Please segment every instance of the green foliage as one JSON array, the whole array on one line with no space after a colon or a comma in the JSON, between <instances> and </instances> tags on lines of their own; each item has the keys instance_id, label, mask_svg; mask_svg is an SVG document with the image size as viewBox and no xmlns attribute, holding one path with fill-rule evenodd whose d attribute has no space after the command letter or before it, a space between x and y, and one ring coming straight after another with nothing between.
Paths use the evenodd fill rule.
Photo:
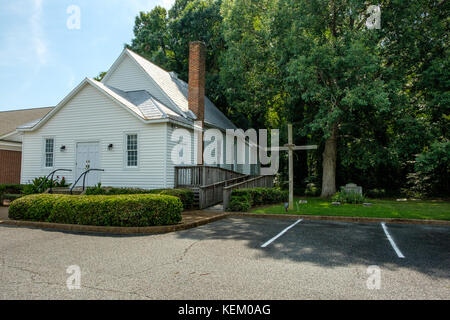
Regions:
<instances>
[{"instance_id":1,"label":"green foliage","mask_svg":"<svg viewBox=\"0 0 450 320\"><path fill-rule=\"evenodd\" d=\"M30 184L25 185L23 189L23 193L26 195L34 194L46 191L48 188L53 187L51 188L60 187L67 187L70 185L66 183L65 177L61 177L61 180L58 175L53 181L44 176L42 177L38 177L33 179ZM41 185L41 183L43 183L42 186ZM40 189L39 188L40 185L41 186Z\"/></svg>"},{"instance_id":2,"label":"green foliage","mask_svg":"<svg viewBox=\"0 0 450 320\"><path fill-rule=\"evenodd\" d=\"M235 196L230 199L229 208L229 210L236 212L247 212L251 207L251 200L249 196Z\"/></svg>"},{"instance_id":3,"label":"green foliage","mask_svg":"<svg viewBox=\"0 0 450 320\"><path fill-rule=\"evenodd\" d=\"M366 192L366 195L370 198L382 198L387 196L386 190L384 189L380 189L374 188L376 189L371 189Z\"/></svg>"},{"instance_id":4,"label":"green foliage","mask_svg":"<svg viewBox=\"0 0 450 320\"><path fill-rule=\"evenodd\" d=\"M128 47L165 69L176 72L182 80L188 81L188 69L189 41L203 41L206 45L206 88L207 96L220 108L225 111L226 106L222 88L219 83L219 58L221 53L225 48L221 27L222 18L220 11L222 0L177 0L169 11L158 5L148 12L140 12L136 18L133 31L134 37Z\"/></svg>"},{"instance_id":5,"label":"green foliage","mask_svg":"<svg viewBox=\"0 0 450 320\"><path fill-rule=\"evenodd\" d=\"M10 194L6 193L2 195L2 200L8 200L12 201L19 198L23 196L23 194Z\"/></svg>"},{"instance_id":6,"label":"green foliage","mask_svg":"<svg viewBox=\"0 0 450 320\"><path fill-rule=\"evenodd\" d=\"M170 11L160 7L138 14L130 47L166 69L177 72L183 80L187 80L188 42L194 40L203 40L207 46L207 96L241 128L284 128L287 122L293 123L295 144L319 144L319 150L306 153L298 152L294 161L296 189L305 188L308 182L303 180L311 174L322 180L324 146L332 131L336 127L336 186L352 180L367 189L385 189L387 194L398 193L402 188L413 194L450 196L448 172L437 155L449 139L450 115L450 65L448 40L450 1L423 1L381 0L377 2L381 7L381 30L369 30L365 27L366 9L370 2L362 0L207 0L176 0ZM286 155L281 153L280 176L284 181L287 174ZM286 133L282 130L280 143L286 142Z\"/></svg>"},{"instance_id":7,"label":"green foliage","mask_svg":"<svg viewBox=\"0 0 450 320\"><path fill-rule=\"evenodd\" d=\"M180 199L182 203L185 210L192 208L194 199L194 194L192 190L186 189L152 189L152 190L137 188L123 188L105 187L101 187L101 183L94 187L88 187L86 190L86 195L112 195L135 194L157 194L174 196Z\"/></svg>"},{"instance_id":8,"label":"green foliage","mask_svg":"<svg viewBox=\"0 0 450 320\"><path fill-rule=\"evenodd\" d=\"M0 206L3 204L3 200L7 199L9 200L13 200L21 196L25 187L25 185L17 184L0 184Z\"/></svg>"},{"instance_id":9,"label":"green foliage","mask_svg":"<svg viewBox=\"0 0 450 320\"><path fill-rule=\"evenodd\" d=\"M149 193L155 194L168 195L176 197L180 199L183 205L184 210L187 210L192 208L193 207L194 197L194 193L192 190L188 189L157 189L155 190L151 190L151 192Z\"/></svg>"},{"instance_id":10,"label":"green foliage","mask_svg":"<svg viewBox=\"0 0 450 320\"><path fill-rule=\"evenodd\" d=\"M321 216L338 216L357 217L380 218L394 218L421 219L444 220L450 220L450 201L410 201L400 202L393 200L372 200L373 206L368 207L357 204L345 204L338 206L334 206L329 200L318 198L307 198L307 203L301 204L294 206L294 210L289 210L290 214ZM257 208L250 211L253 213L278 214L286 214L285 207L281 204ZM304 198L296 198L295 201L304 200Z\"/></svg>"},{"instance_id":11,"label":"green foliage","mask_svg":"<svg viewBox=\"0 0 450 320\"><path fill-rule=\"evenodd\" d=\"M320 193L320 189L314 184L316 183L308 183L306 187L306 188L305 192L304 192L306 196L318 196Z\"/></svg>"},{"instance_id":12,"label":"green foliage","mask_svg":"<svg viewBox=\"0 0 450 320\"><path fill-rule=\"evenodd\" d=\"M120 195L108 196L104 195L86 196L80 196L44 194L26 196L12 202L8 212L11 219L51 222L57 223L106 226L139 227L176 224L181 221L181 212L183 207L181 201L176 197L164 195Z\"/></svg>"},{"instance_id":13,"label":"green foliage","mask_svg":"<svg viewBox=\"0 0 450 320\"><path fill-rule=\"evenodd\" d=\"M250 207L259 205L275 203L283 202L288 200L288 192L286 191L275 188L249 188L245 189L239 189L233 190L230 198L230 202L229 206L231 211L248 211Z\"/></svg>"},{"instance_id":14,"label":"green foliage","mask_svg":"<svg viewBox=\"0 0 450 320\"><path fill-rule=\"evenodd\" d=\"M356 192L349 192L342 190L338 192L332 197L332 201L337 202L355 204L359 204L365 202L366 200L365 196Z\"/></svg>"},{"instance_id":15,"label":"green foliage","mask_svg":"<svg viewBox=\"0 0 450 320\"><path fill-rule=\"evenodd\" d=\"M444 142L437 142L431 145L431 147L417 157L415 165L415 172L409 175L409 190L416 196L428 196L433 194L438 195L448 195L450 191L450 141L448 140Z\"/></svg>"}]
</instances>

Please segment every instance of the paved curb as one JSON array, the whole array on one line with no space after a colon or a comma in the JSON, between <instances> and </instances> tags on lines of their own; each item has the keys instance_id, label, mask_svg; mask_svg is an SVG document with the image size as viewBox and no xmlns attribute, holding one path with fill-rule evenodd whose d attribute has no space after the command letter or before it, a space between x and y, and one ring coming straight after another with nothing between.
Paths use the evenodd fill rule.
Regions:
<instances>
[{"instance_id":1,"label":"paved curb","mask_svg":"<svg viewBox=\"0 0 450 320\"><path fill-rule=\"evenodd\" d=\"M270 214L239 212L228 212L227 214L230 216L245 217L260 218L275 219L293 219L316 220L322 220L363 223L363 222L374 223L379 223L383 222L397 224L416 224L435 225L439 225L450 226L450 221L444 220L432 220L392 218L380 218L358 217L327 216L303 215L275 214Z\"/></svg>"},{"instance_id":2,"label":"paved curb","mask_svg":"<svg viewBox=\"0 0 450 320\"><path fill-rule=\"evenodd\" d=\"M175 225L165 226L137 227L118 227L96 226L79 225L29 221L11 220L0 220L0 225L7 225L23 227L29 227L45 229L50 229L60 231L67 231L83 233L92 233L115 234L123 235L154 234L166 233L184 230L197 227L203 225L229 217L245 217L269 219L293 219L316 220L339 221L344 222L367 223L377 223L384 222L396 224L413 224L450 226L450 221L442 220L398 219L400 218L378 218L356 217L326 216L300 215L276 214L258 214L242 212L223 212L211 217L206 217L195 222L183 223Z\"/></svg>"},{"instance_id":3,"label":"paved curb","mask_svg":"<svg viewBox=\"0 0 450 320\"><path fill-rule=\"evenodd\" d=\"M211 217L206 217L197 221L186 223L181 223L176 225L164 226L136 227L120 227L98 226L79 225L42 222L29 221L11 220L0 220L0 225L7 225L23 227L29 227L45 229L51 229L59 231L67 231L85 233L93 233L116 234L126 235L135 234L151 234L166 233L184 230L196 227L222 219L223 219L229 215L226 213L221 213Z\"/></svg>"}]
</instances>

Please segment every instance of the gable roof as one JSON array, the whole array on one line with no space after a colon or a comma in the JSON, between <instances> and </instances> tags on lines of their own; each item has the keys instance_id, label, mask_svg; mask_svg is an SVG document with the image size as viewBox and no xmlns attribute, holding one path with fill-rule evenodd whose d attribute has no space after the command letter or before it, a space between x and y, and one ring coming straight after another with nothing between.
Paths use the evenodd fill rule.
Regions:
<instances>
[{"instance_id":1,"label":"gable roof","mask_svg":"<svg viewBox=\"0 0 450 320\"><path fill-rule=\"evenodd\" d=\"M6 111L0 112L0 138L14 132L18 126L19 126L32 121L38 121L42 118L54 108L52 107L45 107L41 108L36 108L17 110Z\"/></svg>"},{"instance_id":2,"label":"gable roof","mask_svg":"<svg viewBox=\"0 0 450 320\"><path fill-rule=\"evenodd\" d=\"M188 84L177 77L175 73L166 71L148 60L127 48L125 48L122 53L110 69L102 80L102 83L105 83L120 63L125 56L130 57L151 80L155 83L168 99L176 107L171 109L181 116L192 119L196 118L189 109L188 102ZM209 100L205 95L205 123L223 129L236 129L236 126Z\"/></svg>"},{"instance_id":3,"label":"gable roof","mask_svg":"<svg viewBox=\"0 0 450 320\"><path fill-rule=\"evenodd\" d=\"M23 124L17 127L17 130L22 131L32 131L37 129L43 125L69 101L74 96L83 88L87 85L90 85L125 109L127 111L140 120L147 123L157 120L162 120L167 121L170 119L177 120L180 122L186 122L186 121L152 96L145 90L125 92L121 90L109 86L90 78L86 78L74 89L55 107L41 119Z\"/></svg>"}]
</instances>

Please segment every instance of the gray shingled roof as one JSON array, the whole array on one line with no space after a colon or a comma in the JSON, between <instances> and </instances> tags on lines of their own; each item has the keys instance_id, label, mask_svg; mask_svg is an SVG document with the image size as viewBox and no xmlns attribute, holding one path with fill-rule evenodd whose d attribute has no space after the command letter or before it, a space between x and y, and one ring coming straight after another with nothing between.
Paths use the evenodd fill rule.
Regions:
<instances>
[{"instance_id":1,"label":"gray shingled roof","mask_svg":"<svg viewBox=\"0 0 450 320\"><path fill-rule=\"evenodd\" d=\"M157 84L166 94L170 99L180 110L178 113L185 116L189 116L188 99L188 84L179 78L172 72L168 72L139 55L129 49L125 49L129 56L133 58ZM236 129L236 126L211 102L205 95L205 121L206 123L222 129Z\"/></svg>"}]
</instances>

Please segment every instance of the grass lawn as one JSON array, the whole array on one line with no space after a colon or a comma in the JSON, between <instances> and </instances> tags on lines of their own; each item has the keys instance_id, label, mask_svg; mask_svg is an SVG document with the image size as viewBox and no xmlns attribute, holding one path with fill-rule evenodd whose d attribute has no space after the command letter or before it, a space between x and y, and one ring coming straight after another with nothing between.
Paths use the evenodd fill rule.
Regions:
<instances>
[{"instance_id":1,"label":"grass lawn","mask_svg":"<svg viewBox=\"0 0 450 320\"><path fill-rule=\"evenodd\" d=\"M398 202L394 200L367 200L373 204L371 207L365 207L361 204L343 204L339 206L335 206L331 205L331 200L326 200L318 198L303 198L295 197L294 210L286 212L283 204L275 205L263 208L256 208L250 211L254 213L279 214L290 214L328 216L349 216L354 217L397 218L420 219L450 220L450 202L440 201L421 201L409 200L406 202ZM306 204L299 204L298 200L305 199L309 202Z\"/></svg>"}]
</instances>

